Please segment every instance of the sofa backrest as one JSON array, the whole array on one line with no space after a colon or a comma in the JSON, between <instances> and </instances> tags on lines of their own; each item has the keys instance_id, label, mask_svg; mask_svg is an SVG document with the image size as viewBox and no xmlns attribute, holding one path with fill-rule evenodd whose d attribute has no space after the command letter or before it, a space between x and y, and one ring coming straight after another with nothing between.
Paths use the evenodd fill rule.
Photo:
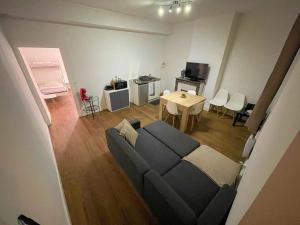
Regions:
<instances>
[{"instance_id":1,"label":"sofa backrest","mask_svg":"<svg viewBox=\"0 0 300 225\"><path fill-rule=\"evenodd\" d=\"M154 215L158 218L161 225L195 225L197 221L196 215L190 207L186 203L174 190L156 171L151 170L145 174L144 191L144 198Z\"/></svg>"},{"instance_id":2,"label":"sofa backrest","mask_svg":"<svg viewBox=\"0 0 300 225\"><path fill-rule=\"evenodd\" d=\"M114 127L106 130L107 143L110 151L114 156L118 163L125 171L129 177L139 193L142 194L143 192L144 174L150 170L149 166L144 160L126 140L121 136L120 136L118 131Z\"/></svg>"},{"instance_id":3,"label":"sofa backrest","mask_svg":"<svg viewBox=\"0 0 300 225\"><path fill-rule=\"evenodd\" d=\"M171 169L177 164L181 162L181 158L165 145L149 133L143 129L141 129L140 128L138 137L135 144L135 151L147 162L151 169L155 170L161 175L162 175Z\"/></svg>"}]
</instances>

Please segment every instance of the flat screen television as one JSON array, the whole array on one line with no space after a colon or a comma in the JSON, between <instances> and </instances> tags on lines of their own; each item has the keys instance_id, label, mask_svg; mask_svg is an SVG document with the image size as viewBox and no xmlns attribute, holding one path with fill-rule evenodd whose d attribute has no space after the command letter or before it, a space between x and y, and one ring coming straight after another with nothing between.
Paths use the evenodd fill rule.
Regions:
<instances>
[{"instance_id":1,"label":"flat screen television","mask_svg":"<svg viewBox=\"0 0 300 225\"><path fill-rule=\"evenodd\" d=\"M195 80L199 81L201 80L205 80L207 79L208 71L208 64L200 63L191 62L187 62L186 64L185 77L192 79L190 80Z\"/></svg>"}]
</instances>

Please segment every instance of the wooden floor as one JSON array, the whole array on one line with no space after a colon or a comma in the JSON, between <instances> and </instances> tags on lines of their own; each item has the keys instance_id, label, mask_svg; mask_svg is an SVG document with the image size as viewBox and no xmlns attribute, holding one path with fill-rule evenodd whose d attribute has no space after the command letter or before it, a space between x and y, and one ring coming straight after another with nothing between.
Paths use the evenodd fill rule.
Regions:
<instances>
[{"instance_id":1,"label":"wooden floor","mask_svg":"<svg viewBox=\"0 0 300 225\"><path fill-rule=\"evenodd\" d=\"M123 118L132 119L138 119L142 122L142 126L150 123L158 118L158 106L150 105L139 107L133 105L129 108L112 113L105 111L98 113L93 121L92 116L78 118L72 97L67 96L63 96L47 102L52 116L52 124L49 128L54 148L56 158L67 202L68 207L73 225L147 225L157 224L150 211L146 205L136 192L126 176L117 164L109 152L106 145L105 134L105 129L112 127L119 123ZM214 112L208 113L204 112L203 117L199 126L188 132L192 137L200 141L200 143L209 145L236 161L241 160L241 151L248 135L248 133L244 127L231 127L232 118L219 119Z\"/></svg>"}]
</instances>

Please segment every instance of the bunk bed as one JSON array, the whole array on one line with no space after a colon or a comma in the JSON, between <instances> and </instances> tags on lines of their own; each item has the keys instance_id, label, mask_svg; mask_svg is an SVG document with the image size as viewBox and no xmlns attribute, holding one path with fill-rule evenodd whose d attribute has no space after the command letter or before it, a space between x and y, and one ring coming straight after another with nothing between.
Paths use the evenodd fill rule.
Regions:
<instances>
[{"instance_id":1,"label":"bunk bed","mask_svg":"<svg viewBox=\"0 0 300 225\"><path fill-rule=\"evenodd\" d=\"M30 67L38 85L40 91L42 95L45 99L54 98L58 96L65 95L68 93L68 83L64 77L62 71L61 66L59 62L55 60L43 61L39 60L39 61L30 61Z\"/></svg>"}]
</instances>

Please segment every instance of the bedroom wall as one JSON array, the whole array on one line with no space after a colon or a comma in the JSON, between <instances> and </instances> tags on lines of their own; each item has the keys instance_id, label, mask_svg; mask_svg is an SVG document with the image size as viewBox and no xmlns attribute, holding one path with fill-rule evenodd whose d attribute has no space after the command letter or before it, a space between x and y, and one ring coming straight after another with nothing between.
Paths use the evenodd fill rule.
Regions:
<instances>
[{"instance_id":1,"label":"bedroom wall","mask_svg":"<svg viewBox=\"0 0 300 225\"><path fill-rule=\"evenodd\" d=\"M289 70L285 85L280 96L279 97L263 127L254 147L243 176L237 191L237 195L235 199L226 224L231 225L239 224L239 223L259 193L277 165L285 153L288 147L296 135L300 128L300 103L299 99L300 93L299 85L300 81L300 53L299 51L294 61Z\"/></svg>"},{"instance_id":2,"label":"bedroom wall","mask_svg":"<svg viewBox=\"0 0 300 225\"><path fill-rule=\"evenodd\" d=\"M227 89L230 93L237 92L244 93L247 97L248 102L255 103L258 99L272 71L291 28L299 11L300 3L298 9L294 7L279 8L271 7L267 7L253 10L243 14L241 17L240 22L230 55L229 54L228 62L225 68L223 79L221 83L221 87Z\"/></svg>"},{"instance_id":3,"label":"bedroom wall","mask_svg":"<svg viewBox=\"0 0 300 225\"><path fill-rule=\"evenodd\" d=\"M3 107L0 108L0 178L1 182L0 189L0 223L11 225L17 224L17 217L21 214L31 217L40 224L47 225L71 225L59 175L47 126L44 121L40 111L30 91L12 50L5 38L0 27L0 76L1 80L0 85L1 91L0 100Z\"/></svg>"},{"instance_id":4,"label":"bedroom wall","mask_svg":"<svg viewBox=\"0 0 300 225\"><path fill-rule=\"evenodd\" d=\"M38 84L42 84L47 82L47 81L51 80L51 75L55 74L54 75L55 77L62 78L67 83L69 83L68 77L65 68L62 57L61 58L60 50L57 48L19 48L28 63L33 62L57 62L59 63L59 67L47 68L33 68L31 69Z\"/></svg>"}]
</instances>

